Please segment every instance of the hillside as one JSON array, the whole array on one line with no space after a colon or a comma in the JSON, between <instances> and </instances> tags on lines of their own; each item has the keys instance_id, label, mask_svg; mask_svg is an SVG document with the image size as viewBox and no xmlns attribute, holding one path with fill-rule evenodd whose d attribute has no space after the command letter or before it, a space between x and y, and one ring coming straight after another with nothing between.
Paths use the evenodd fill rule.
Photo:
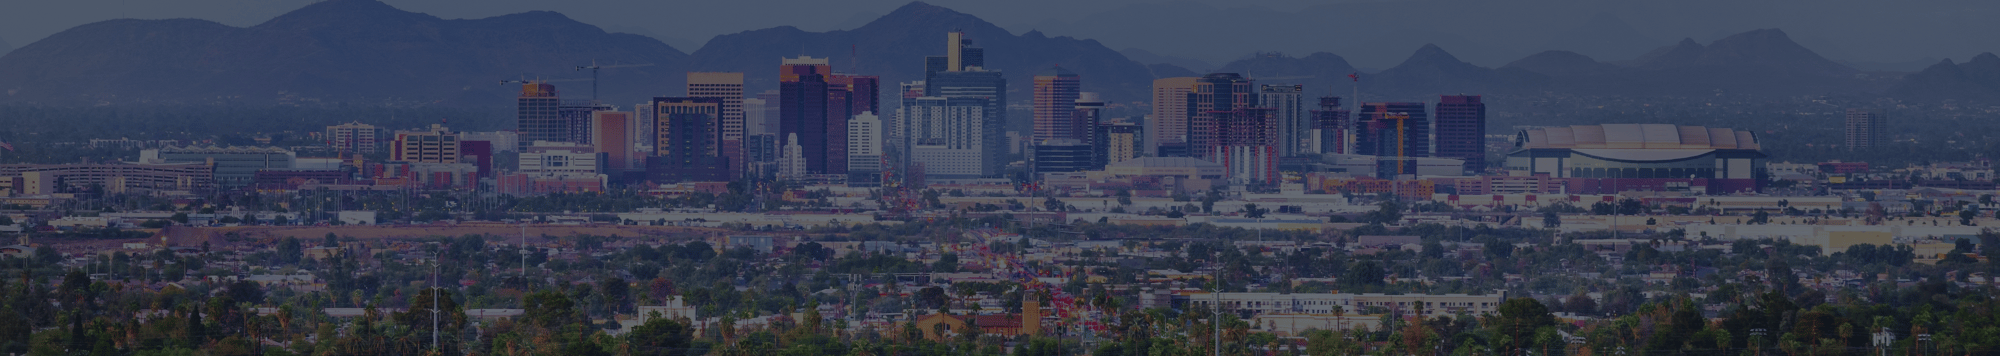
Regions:
<instances>
[{"instance_id":1,"label":"hillside","mask_svg":"<svg viewBox=\"0 0 2000 356\"><path fill-rule=\"evenodd\" d=\"M664 93L656 83L680 81L686 54L650 38L627 34L613 34L553 12L533 12L470 20L450 20L404 11L373 0L332 0L313 4L250 27L238 28L200 20L111 20L72 28L23 47L0 58L0 83L9 94L3 100L21 102L125 102L246 103L335 101L357 103L491 105L507 103L518 89L498 84L503 79L589 78L573 68L594 61L601 63L655 64L648 67L622 68L606 72L602 84L604 92L626 94L631 98L607 98L621 102ZM560 87L568 98L589 98L589 81L565 81Z\"/></svg>"}]
</instances>

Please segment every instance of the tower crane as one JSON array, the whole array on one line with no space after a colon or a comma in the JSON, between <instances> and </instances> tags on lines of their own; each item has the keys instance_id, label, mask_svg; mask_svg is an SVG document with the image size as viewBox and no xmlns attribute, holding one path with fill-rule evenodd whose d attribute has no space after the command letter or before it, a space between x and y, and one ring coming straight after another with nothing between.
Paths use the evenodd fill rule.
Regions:
<instances>
[{"instance_id":1,"label":"tower crane","mask_svg":"<svg viewBox=\"0 0 2000 356\"><path fill-rule=\"evenodd\" d=\"M627 64L599 65L594 59L591 64L586 66L575 66L578 71L588 69L592 71L592 77L591 79L593 88L592 95L592 100L594 103L597 99L598 89L598 73L600 69L621 68L644 67L654 65L650 63L636 64Z\"/></svg>"}]
</instances>

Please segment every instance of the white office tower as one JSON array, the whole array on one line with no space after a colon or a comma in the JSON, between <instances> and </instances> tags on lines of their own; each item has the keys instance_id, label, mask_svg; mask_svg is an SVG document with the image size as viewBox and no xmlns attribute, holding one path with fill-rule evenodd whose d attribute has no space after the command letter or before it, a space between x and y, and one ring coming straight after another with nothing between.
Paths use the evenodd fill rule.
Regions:
<instances>
[{"instance_id":1,"label":"white office tower","mask_svg":"<svg viewBox=\"0 0 2000 356\"><path fill-rule=\"evenodd\" d=\"M997 167L987 160L999 160L999 149L1004 149L990 141L1003 136L988 131L995 128L987 123L988 99L978 98L920 97L913 100L912 105L901 109L899 114L909 125L912 162L924 164L926 176L944 178L977 178L999 174Z\"/></svg>"},{"instance_id":2,"label":"white office tower","mask_svg":"<svg viewBox=\"0 0 2000 356\"><path fill-rule=\"evenodd\" d=\"M847 147L848 167L849 172L865 171L870 172L881 172L882 153L882 123L878 116L871 112L865 112L856 116L848 122L847 131L848 149Z\"/></svg>"},{"instance_id":3,"label":"white office tower","mask_svg":"<svg viewBox=\"0 0 2000 356\"><path fill-rule=\"evenodd\" d=\"M639 159L643 164L644 157L655 151L653 146L654 136L657 132L654 110L646 109L654 107L650 101L634 105L634 116L635 126L631 127L631 139L633 143L632 149L636 152L646 153Z\"/></svg>"},{"instance_id":4,"label":"white office tower","mask_svg":"<svg viewBox=\"0 0 2000 356\"><path fill-rule=\"evenodd\" d=\"M742 101L744 120L744 131L745 135L767 134L776 134L777 129L774 117L767 117L765 108L767 104L766 100L755 98L744 98Z\"/></svg>"},{"instance_id":5,"label":"white office tower","mask_svg":"<svg viewBox=\"0 0 2000 356\"><path fill-rule=\"evenodd\" d=\"M795 179L804 177L807 173L805 161L803 155L803 148L798 143L798 138L796 133L788 135L786 142L789 143L783 147L783 151L779 159L779 176L784 179Z\"/></svg>"},{"instance_id":6,"label":"white office tower","mask_svg":"<svg viewBox=\"0 0 2000 356\"><path fill-rule=\"evenodd\" d=\"M1315 143L1310 134L1312 125L1307 121L1310 116L1306 113L1302 101L1303 85L1262 85L1259 94L1258 106L1272 108L1271 116L1277 121L1278 143L1278 157L1287 157L1306 152L1319 152L1311 150Z\"/></svg>"}]
</instances>

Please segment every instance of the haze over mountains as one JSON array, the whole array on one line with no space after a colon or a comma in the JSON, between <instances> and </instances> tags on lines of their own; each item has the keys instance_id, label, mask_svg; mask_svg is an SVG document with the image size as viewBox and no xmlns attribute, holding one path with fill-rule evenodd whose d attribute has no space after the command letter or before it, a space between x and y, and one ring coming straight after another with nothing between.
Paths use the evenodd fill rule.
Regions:
<instances>
[{"instance_id":1,"label":"haze over mountains","mask_svg":"<svg viewBox=\"0 0 2000 356\"><path fill-rule=\"evenodd\" d=\"M1098 91L1115 101L1143 101L1154 78L1198 74L1208 62L1132 49L1115 51L1094 40L1027 32L1017 35L974 16L916 1L851 30L812 32L785 26L718 36L691 54L646 36L612 33L553 12L532 12L469 20L450 20L404 11L373 0L335 0L316 3L251 27L238 28L201 20L114 20L80 26L48 37L0 57L0 102L258 102L310 100L367 103L434 103L450 105L507 105L518 87L497 84L508 79L553 79L567 98L589 98L590 76L573 68L588 63L639 65L601 70L604 101L623 106L654 96L681 95L686 71L744 71L749 92L773 88L778 59L802 55L830 57L835 70L882 76L888 93L895 83L920 79L923 56L943 54L943 32L960 29L986 50L988 67L1006 72L1013 92L1026 93L1031 73L1057 64L1084 76L1084 91ZM1605 15L1569 25L1573 35L1549 39L1551 46L1588 47L1589 51L1549 51L1524 55L1503 66L1488 68L1461 59L1460 51L1476 53L1491 49L1456 39L1420 46L1386 69L1360 75L1363 100L1425 100L1443 94L1710 95L1714 94L1803 95L1874 93L1886 91L1906 98L1984 100L2000 95L1951 88L2000 88L1985 68L1997 61L1977 59L1947 68L1934 67L1900 84L1894 76L1870 75L1822 57L1775 28L1735 34L1704 45L1688 38L1675 43L1653 42L1614 16ZM1345 95L1355 87L1346 75L1361 72L1337 51L1294 56L1269 52L1215 66L1214 71L1243 72L1266 84L1307 84L1310 95ZM1609 62L1593 55L1635 54L1630 61Z\"/></svg>"}]
</instances>

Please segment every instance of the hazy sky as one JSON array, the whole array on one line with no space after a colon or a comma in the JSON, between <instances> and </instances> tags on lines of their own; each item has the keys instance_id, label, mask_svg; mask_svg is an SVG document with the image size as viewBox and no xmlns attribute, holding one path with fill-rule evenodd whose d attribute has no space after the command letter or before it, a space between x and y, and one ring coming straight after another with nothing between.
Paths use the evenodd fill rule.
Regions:
<instances>
[{"instance_id":1,"label":"hazy sky","mask_svg":"<svg viewBox=\"0 0 2000 356\"><path fill-rule=\"evenodd\" d=\"M981 17L1016 33L1039 29L1050 35L1097 39L1113 49L1139 48L1165 55L1187 57L1218 64L1257 51L1272 50L1301 54L1319 51L1335 52L1364 68L1389 66L1425 42L1436 43L1474 64L1493 66L1545 49L1568 49L1593 54L1583 48L1563 48L1551 37L1602 30L1578 27L1586 18L1612 16L1627 24L1647 48L1667 45L1686 36L1705 42L1730 34L1758 28L1783 28L1801 43L1833 59L1854 62L1930 62L1944 57L1963 61L1976 53L2000 50L2000 1L1972 0L1266 0L1251 2L1228 0L930 0L935 4ZM908 0L730 0L726 1L500 0L385 0L398 8L448 18L477 18L535 10L553 10L612 31L653 36L689 53L715 35L785 25L816 31L853 28L905 4ZM19 47L73 26L115 18L201 18L236 26L251 26L313 2L304 0L0 0L0 38ZM1630 56L1630 48L1598 54Z\"/></svg>"}]
</instances>

